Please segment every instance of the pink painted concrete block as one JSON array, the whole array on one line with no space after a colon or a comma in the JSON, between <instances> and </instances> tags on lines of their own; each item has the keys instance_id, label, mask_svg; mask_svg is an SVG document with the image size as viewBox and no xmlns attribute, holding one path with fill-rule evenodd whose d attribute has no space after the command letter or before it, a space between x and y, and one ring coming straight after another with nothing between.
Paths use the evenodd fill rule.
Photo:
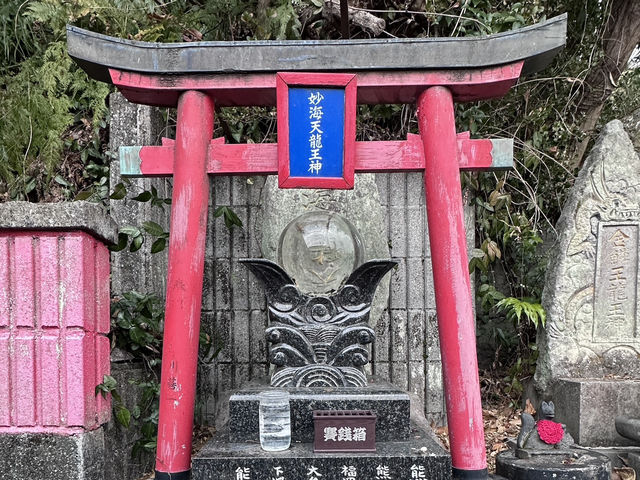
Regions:
<instances>
[{"instance_id":1,"label":"pink painted concrete block","mask_svg":"<svg viewBox=\"0 0 640 480\"><path fill-rule=\"evenodd\" d=\"M9 243L7 239L0 236L0 329L9 327L9 304L10 298L9 294L10 290L9 279L9 262L4 260L9 259Z\"/></svg>"},{"instance_id":2,"label":"pink painted concrete block","mask_svg":"<svg viewBox=\"0 0 640 480\"><path fill-rule=\"evenodd\" d=\"M35 345L34 331L24 330L18 331L12 342L13 346L12 351L13 355L10 358L13 364L13 381L12 416L16 425L19 426L31 427L36 425L35 403L36 401L36 390L35 377L36 371L34 367L35 351Z\"/></svg>"},{"instance_id":3,"label":"pink painted concrete block","mask_svg":"<svg viewBox=\"0 0 640 480\"><path fill-rule=\"evenodd\" d=\"M58 266L56 262L52 262L51 259L56 258L58 251L58 241L57 237L40 237L36 245L38 262L36 266L36 274L37 294L39 303L37 324L42 327L59 328L59 302L60 298L59 285L60 279Z\"/></svg>"},{"instance_id":4,"label":"pink painted concrete block","mask_svg":"<svg viewBox=\"0 0 640 480\"><path fill-rule=\"evenodd\" d=\"M9 334L8 330L0 329L0 384L3 388L0 388L0 428L11 426L11 417L10 413L11 401L10 379L11 377L9 369L11 365L6 361L9 357Z\"/></svg>"},{"instance_id":5,"label":"pink painted concrete block","mask_svg":"<svg viewBox=\"0 0 640 480\"><path fill-rule=\"evenodd\" d=\"M40 376L38 382L43 399L49 399L58 398L62 387L59 372L60 369L59 336L50 334L43 334L40 340L40 364L39 368ZM61 402L53 401L40 402L41 411L40 416L42 425L54 427L59 424L61 413Z\"/></svg>"},{"instance_id":6,"label":"pink painted concrete block","mask_svg":"<svg viewBox=\"0 0 640 480\"><path fill-rule=\"evenodd\" d=\"M35 285L32 242L31 237L25 236L14 238L13 245L13 256L14 270L13 283L15 286L15 293L13 297L16 312L20 312L19 315L14 315L14 322L17 327L34 327L34 316L36 307L35 303L34 292Z\"/></svg>"},{"instance_id":7,"label":"pink painted concrete block","mask_svg":"<svg viewBox=\"0 0 640 480\"><path fill-rule=\"evenodd\" d=\"M110 374L110 343L108 338L103 335L95 335L96 349L96 373L95 380L96 384L102 383L104 374ZM105 423L109 420L111 411L110 406L110 398L105 398L101 395L96 396L96 409L98 416L97 423L101 424Z\"/></svg>"},{"instance_id":8,"label":"pink painted concrete block","mask_svg":"<svg viewBox=\"0 0 640 480\"><path fill-rule=\"evenodd\" d=\"M68 232L0 230L0 433L36 432L73 433L97 428L110 417L110 400L95 395L95 388L110 370L108 330L109 326L109 254L105 244L81 230Z\"/></svg>"},{"instance_id":9,"label":"pink painted concrete block","mask_svg":"<svg viewBox=\"0 0 640 480\"><path fill-rule=\"evenodd\" d=\"M66 412L66 424L69 426L83 426L85 422L85 398L84 379L86 375L86 366L83 360L83 341L84 333L80 332L67 333L63 348L65 353L64 364L64 374L66 382L66 403L63 407Z\"/></svg>"},{"instance_id":10,"label":"pink painted concrete block","mask_svg":"<svg viewBox=\"0 0 640 480\"><path fill-rule=\"evenodd\" d=\"M103 244L96 244L95 256L96 302L95 300L96 311L95 315L96 319L96 331L99 333L108 334L110 327L110 257L109 251Z\"/></svg>"},{"instance_id":11,"label":"pink painted concrete block","mask_svg":"<svg viewBox=\"0 0 640 480\"><path fill-rule=\"evenodd\" d=\"M93 272L85 272L86 265L84 261L86 254L84 250L84 243L82 238L77 236L69 236L60 244L61 256L58 266L61 273L60 291L62 318L63 325L67 328L73 327L77 327L81 328L85 327L91 330L91 326L86 323L92 323L92 319L86 318L85 303L86 299L83 294L85 291L85 282L87 276L92 276ZM92 294L90 300L93 300L94 296Z\"/></svg>"}]
</instances>

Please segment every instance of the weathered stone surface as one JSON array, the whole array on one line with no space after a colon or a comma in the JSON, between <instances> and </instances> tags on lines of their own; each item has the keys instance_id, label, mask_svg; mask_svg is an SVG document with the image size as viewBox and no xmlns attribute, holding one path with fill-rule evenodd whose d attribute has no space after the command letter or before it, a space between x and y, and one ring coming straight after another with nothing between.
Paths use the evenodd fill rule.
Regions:
<instances>
[{"instance_id":1,"label":"weathered stone surface","mask_svg":"<svg viewBox=\"0 0 640 480\"><path fill-rule=\"evenodd\" d=\"M322 480L343 480L348 477L345 472L356 472L354 478L372 480L391 478L396 479L425 478L433 480L447 480L451 478L451 460L449 455L436 440L431 430L426 430L413 425L409 441L377 442L375 453L348 453L314 454L312 443L293 443L289 449L281 452L265 452L257 443L228 443L226 434L216 434L192 460L192 480L218 479L222 480L283 478L287 480L318 478Z\"/></svg>"},{"instance_id":2,"label":"weathered stone surface","mask_svg":"<svg viewBox=\"0 0 640 480\"><path fill-rule=\"evenodd\" d=\"M108 243L117 243L117 225L100 205L83 201L52 203L33 203L22 201L0 203L0 229L11 229L22 230L26 229L49 230L80 230L85 231Z\"/></svg>"},{"instance_id":3,"label":"weathered stone surface","mask_svg":"<svg viewBox=\"0 0 640 480\"><path fill-rule=\"evenodd\" d=\"M379 195L373 174L359 174L353 190L325 190L279 189L275 175L268 177L263 188L262 199L261 243L263 258L278 262L278 246L281 234L289 223L303 213L318 210L336 212L348 220L358 231L364 243L364 260L381 259L388 259L390 255L386 233L384 229L385 223ZM382 280L374 298L370 319L370 325L375 325L386 305L389 289L389 276Z\"/></svg>"},{"instance_id":4,"label":"weathered stone surface","mask_svg":"<svg viewBox=\"0 0 640 480\"><path fill-rule=\"evenodd\" d=\"M32 434L10 434L0 435L0 468L3 478L11 480L104 480L104 462L105 450L103 430L100 428L90 432L74 435Z\"/></svg>"},{"instance_id":5,"label":"weathered stone surface","mask_svg":"<svg viewBox=\"0 0 640 480\"><path fill-rule=\"evenodd\" d=\"M630 467L634 469L636 473L636 477L637 479L639 474L640 476L640 453L629 453L627 460Z\"/></svg>"},{"instance_id":6,"label":"weathered stone surface","mask_svg":"<svg viewBox=\"0 0 640 480\"><path fill-rule=\"evenodd\" d=\"M567 430L579 445L588 447L609 446L623 446L634 445L633 441L623 437L616 430L615 421L617 416L640 417L640 380L604 379L597 380L581 379L562 379L554 382L551 390L556 408L556 421L566 424Z\"/></svg>"},{"instance_id":7,"label":"weathered stone surface","mask_svg":"<svg viewBox=\"0 0 640 480\"><path fill-rule=\"evenodd\" d=\"M122 181L118 156L119 146L150 145L159 145L163 125L161 111L151 107L129 103L120 93L114 93L109 97L110 111L110 131L109 148L116 158L110 164L110 182L113 187ZM112 293L117 294L133 290L145 293L154 293L163 298L165 294L168 249L155 254L150 253L152 241L147 241L138 252L131 252L127 249L113 254L111 263L112 285ZM160 198L171 198L171 179L161 178L130 179L127 188L129 195L124 200L110 200L110 213L119 228L130 225L139 226L146 221L153 221L161 225L164 229L168 231L170 206L165 206L163 210L146 202L135 201L130 198L154 187Z\"/></svg>"},{"instance_id":8,"label":"weathered stone surface","mask_svg":"<svg viewBox=\"0 0 640 480\"><path fill-rule=\"evenodd\" d=\"M106 453L104 463L104 480L136 480L144 473L152 470L154 457L151 452L143 452L139 455L132 455L132 450L135 443L141 436L140 428L132 425L130 428L126 428L117 423L114 415L104 427L104 441ZM112 354L112 361L111 374L116 380L118 384L118 391L125 406L131 410L141 401L142 388L130 382L143 382L149 380L149 373L141 362L117 361L116 356ZM116 348L115 352L121 352Z\"/></svg>"},{"instance_id":9,"label":"weathered stone surface","mask_svg":"<svg viewBox=\"0 0 640 480\"><path fill-rule=\"evenodd\" d=\"M73 26L67 26L68 52L92 77L110 83L107 67L128 71L152 73L203 73L353 70L390 70L479 68L485 66L506 64L523 60L525 73L533 73L545 67L565 42L567 18L566 14L533 25L502 34L477 37L472 40L465 38L411 38L342 40L322 41L315 40L167 43L145 43L105 36Z\"/></svg>"},{"instance_id":10,"label":"weathered stone surface","mask_svg":"<svg viewBox=\"0 0 640 480\"><path fill-rule=\"evenodd\" d=\"M513 451L509 450L501 453L497 456L496 467L496 473L512 480L610 480L611 462L607 456L594 452L589 452L582 450L576 450L571 454L543 454L524 459L516 458Z\"/></svg>"},{"instance_id":11,"label":"weathered stone surface","mask_svg":"<svg viewBox=\"0 0 640 480\"><path fill-rule=\"evenodd\" d=\"M624 416L616 417L615 422L616 431L626 438L633 440L636 444L640 444L640 419L636 418L631 418Z\"/></svg>"},{"instance_id":12,"label":"weathered stone surface","mask_svg":"<svg viewBox=\"0 0 640 480\"><path fill-rule=\"evenodd\" d=\"M640 150L640 108L624 119L622 121L625 129L629 135L634 146L636 151Z\"/></svg>"},{"instance_id":13,"label":"weathered stone surface","mask_svg":"<svg viewBox=\"0 0 640 480\"><path fill-rule=\"evenodd\" d=\"M407 440L410 432L410 404L409 395L386 382L371 379L368 386L354 389L345 387L319 390L311 388L303 388L287 389L290 394L292 441L311 442L313 438L313 410L372 410L377 414L376 437L378 441L399 440ZM231 442L257 442L259 438L259 422L258 413L260 392L270 389L264 385L251 384L241 391L232 395L229 401L229 438Z\"/></svg>"},{"instance_id":14,"label":"weathered stone surface","mask_svg":"<svg viewBox=\"0 0 640 480\"><path fill-rule=\"evenodd\" d=\"M539 358L535 376L536 386L539 391L546 391L554 380L565 377L576 378L602 378L607 375L622 378L640 378L640 325L638 321L638 259L640 220L640 160L621 122L616 120L606 125L593 150L586 161L569 196L558 224L559 239L549 264L542 303L547 313L547 327L538 334Z\"/></svg>"}]
</instances>

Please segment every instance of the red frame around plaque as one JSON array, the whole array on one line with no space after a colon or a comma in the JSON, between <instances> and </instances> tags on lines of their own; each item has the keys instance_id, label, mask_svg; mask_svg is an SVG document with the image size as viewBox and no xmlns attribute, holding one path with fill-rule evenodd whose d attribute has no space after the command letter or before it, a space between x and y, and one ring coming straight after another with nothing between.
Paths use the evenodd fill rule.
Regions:
<instances>
[{"instance_id":1,"label":"red frame around plaque","mask_svg":"<svg viewBox=\"0 0 640 480\"><path fill-rule=\"evenodd\" d=\"M352 189L354 185L355 134L356 128L356 87L357 83L355 74L305 73L285 73L281 72L276 75L278 150L278 179L280 188L311 188ZM289 87L344 87L345 94L343 172L343 177L323 177L319 178L299 177L290 176L289 133Z\"/></svg>"}]
</instances>

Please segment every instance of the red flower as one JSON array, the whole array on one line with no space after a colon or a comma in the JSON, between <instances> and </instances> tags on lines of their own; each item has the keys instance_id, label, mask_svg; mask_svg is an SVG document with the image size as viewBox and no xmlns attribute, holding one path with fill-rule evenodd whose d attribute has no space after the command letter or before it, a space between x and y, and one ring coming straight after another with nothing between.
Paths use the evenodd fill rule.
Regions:
<instances>
[{"instance_id":1,"label":"red flower","mask_svg":"<svg viewBox=\"0 0 640 480\"><path fill-rule=\"evenodd\" d=\"M549 420L539 420L537 423L537 430L541 440L548 444L554 445L559 443L562 439L564 435L564 430L562 424Z\"/></svg>"}]
</instances>

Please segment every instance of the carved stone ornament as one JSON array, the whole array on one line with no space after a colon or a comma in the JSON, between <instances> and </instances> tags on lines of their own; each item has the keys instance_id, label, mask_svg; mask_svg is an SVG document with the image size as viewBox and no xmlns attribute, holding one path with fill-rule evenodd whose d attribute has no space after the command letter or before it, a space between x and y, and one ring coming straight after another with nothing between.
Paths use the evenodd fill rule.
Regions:
<instances>
[{"instance_id":1,"label":"carved stone ornament","mask_svg":"<svg viewBox=\"0 0 640 480\"><path fill-rule=\"evenodd\" d=\"M356 269L336 292L326 295L309 295L302 292L291 277L276 263L263 259L247 259L241 261L254 273L264 286L268 304L269 326L266 330L266 337L270 345L269 361L277 367L271 379L271 385L277 387L337 387L344 386L357 387L367 385L364 367L369 361L368 345L375 340L375 333L367 324L374 293L381 279L397 263L389 260L373 260L365 263Z\"/></svg>"},{"instance_id":2,"label":"carved stone ornament","mask_svg":"<svg viewBox=\"0 0 640 480\"><path fill-rule=\"evenodd\" d=\"M540 410L540 417L537 422L531 414L524 412L521 415L521 430L517 439L516 457L521 458L529 458L537 453L543 453L549 450L565 450L570 448L574 445L574 441L570 434L566 431L566 425L554 422L555 412L555 407L553 401L547 402L543 401Z\"/></svg>"}]
</instances>

